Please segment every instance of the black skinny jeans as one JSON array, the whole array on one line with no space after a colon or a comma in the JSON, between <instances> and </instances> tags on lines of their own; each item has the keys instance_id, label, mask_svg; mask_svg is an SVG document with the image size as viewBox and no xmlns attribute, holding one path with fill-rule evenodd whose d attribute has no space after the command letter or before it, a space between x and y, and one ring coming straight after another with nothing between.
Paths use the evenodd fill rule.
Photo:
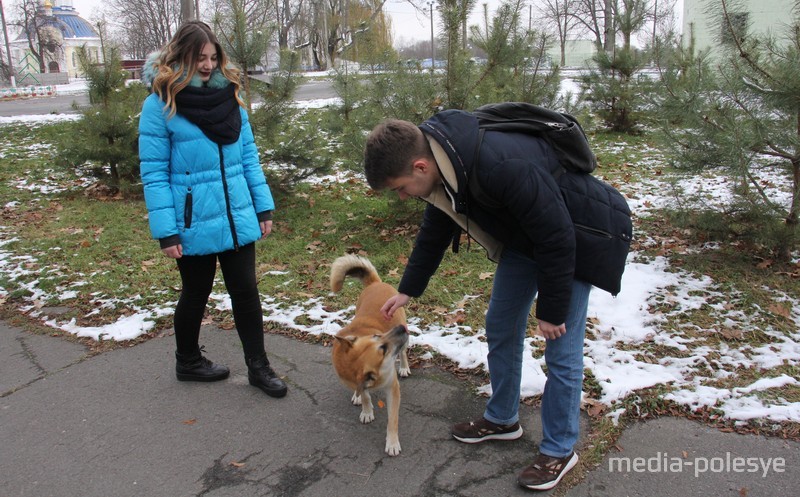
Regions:
<instances>
[{"instance_id":1,"label":"black skinny jeans","mask_svg":"<svg viewBox=\"0 0 800 497\"><path fill-rule=\"evenodd\" d=\"M231 299L234 321L243 347L245 358L249 359L257 357L264 353L263 317L255 272L255 244L251 243L239 249L214 254L199 256L186 256L176 259L182 280L182 291L174 314L174 323L178 354L185 357L192 357L199 353L199 336L201 324L212 288L218 259L221 268L225 285Z\"/></svg>"}]
</instances>

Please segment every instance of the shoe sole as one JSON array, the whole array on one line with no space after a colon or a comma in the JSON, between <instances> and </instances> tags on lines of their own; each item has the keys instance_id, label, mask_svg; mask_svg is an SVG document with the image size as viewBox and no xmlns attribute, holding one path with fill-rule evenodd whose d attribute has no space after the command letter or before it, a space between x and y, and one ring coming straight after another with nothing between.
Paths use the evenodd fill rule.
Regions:
<instances>
[{"instance_id":1,"label":"shoe sole","mask_svg":"<svg viewBox=\"0 0 800 497\"><path fill-rule=\"evenodd\" d=\"M518 483L523 487L532 490L541 491L545 490L549 490L555 487L568 472L576 466L579 459L577 453L573 453L572 457L565 467L556 479L550 482L545 483L538 485L527 485L520 482Z\"/></svg>"},{"instance_id":2,"label":"shoe sole","mask_svg":"<svg viewBox=\"0 0 800 497\"><path fill-rule=\"evenodd\" d=\"M288 391L288 387L280 390L271 390L265 388L257 382L248 377L250 385L254 386L273 398L281 398L285 396Z\"/></svg>"},{"instance_id":3,"label":"shoe sole","mask_svg":"<svg viewBox=\"0 0 800 497\"><path fill-rule=\"evenodd\" d=\"M229 377L229 372L224 373L226 374L215 376L202 376L184 373L176 373L176 378L180 381L211 382L220 381L225 379Z\"/></svg>"},{"instance_id":4,"label":"shoe sole","mask_svg":"<svg viewBox=\"0 0 800 497\"><path fill-rule=\"evenodd\" d=\"M523 431L520 426L516 431L507 433L497 434L492 434L479 438L472 438L460 437L454 434L451 435L457 440L464 443L473 444L482 442L490 440L495 440L510 441L515 440L519 438L523 435Z\"/></svg>"}]
</instances>

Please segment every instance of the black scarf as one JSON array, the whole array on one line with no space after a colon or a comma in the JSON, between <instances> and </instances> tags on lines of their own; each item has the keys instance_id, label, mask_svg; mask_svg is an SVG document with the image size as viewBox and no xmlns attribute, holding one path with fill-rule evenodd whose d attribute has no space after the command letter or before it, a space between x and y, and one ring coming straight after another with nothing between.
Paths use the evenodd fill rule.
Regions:
<instances>
[{"instance_id":1,"label":"black scarf","mask_svg":"<svg viewBox=\"0 0 800 497\"><path fill-rule=\"evenodd\" d=\"M177 112L194 124L198 126L207 137L216 143L223 145L234 143L238 140L242 124L238 101L234 98L235 85L231 84L222 89L189 86L177 93L175 97Z\"/></svg>"}]
</instances>

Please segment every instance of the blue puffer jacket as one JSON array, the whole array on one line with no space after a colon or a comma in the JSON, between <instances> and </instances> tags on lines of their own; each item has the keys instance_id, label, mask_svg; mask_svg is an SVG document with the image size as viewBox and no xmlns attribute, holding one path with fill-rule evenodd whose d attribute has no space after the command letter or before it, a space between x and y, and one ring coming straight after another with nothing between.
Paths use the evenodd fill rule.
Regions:
<instances>
[{"instance_id":1,"label":"blue puffer jacket","mask_svg":"<svg viewBox=\"0 0 800 497\"><path fill-rule=\"evenodd\" d=\"M200 128L178 113L170 118L157 94L153 93L144 102L139 125L139 149L141 174L152 236L160 241L162 248L181 243L184 255L204 255L235 249L258 240L261 235L259 220L270 219L275 204L261 167L253 135L246 111L240 108L242 126L238 141L228 145L220 145L207 138ZM228 81L216 70L210 84L224 85ZM145 80L153 72L146 72Z\"/></svg>"}]
</instances>

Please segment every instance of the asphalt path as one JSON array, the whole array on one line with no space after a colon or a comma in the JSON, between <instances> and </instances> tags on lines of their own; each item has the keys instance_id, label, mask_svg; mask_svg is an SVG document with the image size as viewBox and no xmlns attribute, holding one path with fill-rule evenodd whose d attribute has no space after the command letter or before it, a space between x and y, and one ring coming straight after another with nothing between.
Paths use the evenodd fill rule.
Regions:
<instances>
[{"instance_id":1,"label":"asphalt path","mask_svg":"<svg viewBox=\"0 0 800 497\"><path fill-rule=\"evenodd\" d=\"M377 402L376 419L367 426L359 422L359 408L350 404L351 394L339 381L332 369L329 347L271 334L264 336L271 362L289 385L288 396L273 400L249 385L237 332L206 326L200 336L210 358L231 367L230 379L208 384L176 381L174 374L174 338L169 332L140 344L93 355L84 345L58 337L28 332L0 321L0 494L4 497L168 497L508 497L534 495L517 486L516 475L533 460L541 434L538 406L521 405L522 438L512 442L459 443L449 435L452 424L481 416L486 403L470 382L421 357L413 362L411 376L401 380L400 428L401 454L393 458L384 452L387 411ZM666 417L628 425L597 466L582 459L556 493L560 497L691 497L796 496L800 485L800 443L775 437L726 433L683 418ZM584 457L599 440L589 439L587 418L582 416L578 453Z\"/></svg>"},{"instance_id":2,"label":"asphalt path","mask_svg":"<svg viewBox=\"0 0 800 497\"><path fill-rule=\"evenodd\" d=\"M21 115L40 115L51 114L74 113L78 112L78 108L89 104L88 94L77 94L59 95L48 97L40 97L24 98L0 101L0 117L9 117Z\"/></svg>"},{"instance_id":3,"label":"asphalt path","mask_svg":"<svg viewBox=\"0 0 800 497\"><path fill-rule=\"evenodd\" d=\"M7 117L23 115L38 115L68 113L77 113L80 107L89 105L88 93L73 94L75 93L47 97L39 97L0 101L0 117ZM332 98L337 96L331 81L319 81L315 80L306 82L299 86L295 93L295 101L301 101Z\"/></svg>"}]
</instances>

